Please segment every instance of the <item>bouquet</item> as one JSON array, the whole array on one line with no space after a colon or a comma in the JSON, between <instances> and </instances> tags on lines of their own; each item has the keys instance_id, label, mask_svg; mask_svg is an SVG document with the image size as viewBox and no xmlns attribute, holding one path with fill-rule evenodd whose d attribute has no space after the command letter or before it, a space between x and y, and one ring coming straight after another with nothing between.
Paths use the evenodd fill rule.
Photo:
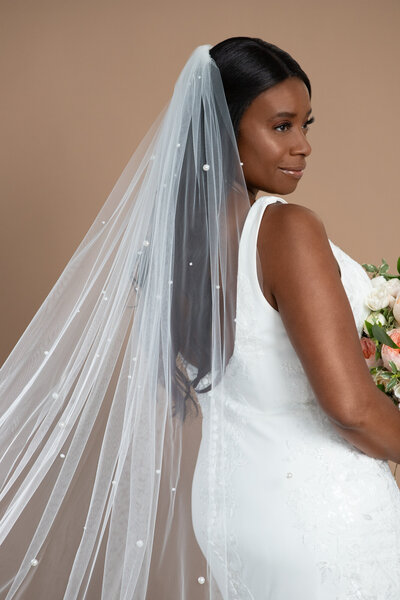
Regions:
<instances>
[{"instance_id":1,"label":"bouquet","mask_svg":"<svg viewBox=\"0 0 400 600\"><path fill-rule=\"evenodd\" d=\"M372 376L378 388L389 396L400 410L400 256L397 261L397 270L399 275L388 274L388 264L383 257L380 267L367 263L361 264L370 276L373 287L365 299L365 303L371 311L364 323L362 336L360 340L364 356ZM398 465L397 463L394 472L395 478Z\"/></svg>"},{"instance_id":2,"label":"bouquet","mask_svg":"<svg viewBox=\"0 0 400 600\"><path fill-rule=\"evenodd\" d=\"M374 265L365 263L361 265L371 277L372 287L364 302L371 311L364 323L363 332L360 340L364 356L372 376L378 388L387 394L400 410L400 256L397 262L398 275L388 274L388 264L382 257L382 264L378 267Z\"/></svg>"}]
</instances>

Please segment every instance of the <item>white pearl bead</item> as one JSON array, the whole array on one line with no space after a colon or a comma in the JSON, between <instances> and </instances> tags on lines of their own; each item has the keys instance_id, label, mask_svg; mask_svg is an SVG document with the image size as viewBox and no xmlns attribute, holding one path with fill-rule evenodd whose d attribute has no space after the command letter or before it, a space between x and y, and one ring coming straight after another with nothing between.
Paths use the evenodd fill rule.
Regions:
<instances>
[{"instance_id":1,"label":"white pearl bead","mask_svg":"<svg viewBox=\"0 0 400 600\"><path fill-rule=\"evenodd\" d=\"M62 453L58 456L60 456L60 458L65 458L65 454Z\"/></svg>"},{"instance_id":2,"label":"white pearl bead","mask_svg":"<svg viewBox=\"0 0 400 600\"><path fill-rule=\"evenodd\" d=\"M44 351L44 354L47 355L49 354L49 351Z\"/></svg>"},{"instance_id":3,"label":"white pearl bead","mask_svg":"<svg viewBox=\"0 0 400 600\"><path fill-rule=\"evenodd\" d=\"M198 79L201 79L201 75L198 75Z\"/></svg>"},{"instance_id":4,"label":"white pearl bead","mask_svg":"<svg viewBox=\"0 0 400 600\"><path fill-rule=\"evenodd\" d=\"M172 279L171 281L170 279L168 283L170 284L168 285L170 285L174 284L173 283Z\"/></svg>"},{"instance_id":5,"label":"white pearl bead","mask_svg":"<svg viewBox=\"0 0 400 600\"><path fill-rule=\"evenodd\" d=\"M136 544L138 547L142 547L143 545L143 540L137 540Z\"/></svg>"},{"instance_id":6,"label":"white pearl bead","mask_svg":"<svg viewBox=\"0 0 400 600\"><path fill-rule=\"evenodd\" d=\"M189 266L192 266L193 264L193 262L189 262Z\"/></svg>"},{"instance_id":7,"label":"white pearl bead","mask_svg":"<svg viewBox=\"0 0 400 600\"><path fill-rule=\"evenodd\" d=\"M54 399L58 399L59 398L59 394L55 392L52 394L52 398Z\"/></svg>"},{"instance_id":8,"label":"white pearl bead","mask_svg":"<svg viewBox=\"0 0 400 600\"><path fill-rule=\"evenodd\" d=\"M137 359L137 357L133 357L132 360L134 363Z\"/></svg>"},{"instance_id":9,"label":"white pearl bead","mask_svg":"<svg viewBox=\"0 0 400 600\"><path fill-rule=\"evenodd\" d=\"M176 490L176 488L174 487L170 490L173 492L177 491Z\"/></svg>"},{"instance_id":10,"label":"white pearl bead","mask_svg":"<svg viewBox=\"0 0 400 600\"><path fill-rule=\"evenodd\" d=\"M244 163L242 162L240 162L240 164L242 167Z\"/></svg>"},{"instance_id":11,"label":"white pearl bead","mask_svg":"<svg viewBox=\"0 0 400 600\"><path fill-rule=\"evenodd\" d=\"M178 142L176 146L179 148L181 146L180 142L179 144Z\"/></svg>"},{"instance_id":12,"label":"white pearl bead","mask_svg":"<svg viewBox=\"0 0 400 600\"><path fill-rule=\"evenodd\" d=\"M108 301L108 297L104 296L103 300L104 298L104 301Z\"/></svg>"},{"instance_id":13,"label":"white pearl bead","mask_svg":"<svg viewBox=\"0 0 400 600\"><path fill-rule=\"evenodd\" d=\"M156 155L151 155L150 160L154 160Z\"/></svg>"},{"instance_id":14,"label":"white pearl bead","mask_svg":"<svg viewBox=\"0 0 400 600\"><path fill-rule=\"evenodd\" d=\"M198 581L200 584L204 584L205 582L205 578L201 576L199 578L198 576Z\"/></svg>"},{"instance_id":15,"label":"white pearl bead","mask_svg":"<svg viewBox=\"0 0 400 600\"><path fill-rule=\"evenodd\" d=\"M64 423L66 422L59 422L58 424L60 428L64 428L66 424Z\"/></svg>"},{"instance_id":16,"label":"white pearl bead","mask_svg":"<svg viewBox=\"0 0 400 600\"><path fill-rule=\"evenodd\" d=\"M220 289L220 285L216 285L216 289Z\"/></svg>"},{"instance_id":17,"label":"white pearl bead","mask_svg":"<svg viewBox=\"0 0 400 600\"><path fill-rule=\"evenodd\" d=\"M103 221L100 223L104 224L107 222Z\"/></svg>"},{"instance_id":18,"label":"white pearl bead","mask_svg":"<svg viewBox=\"0 0 400 600\"><path fill-rule=\"evenodd\" d=\"M117 483L117 481L116 480L112 480L111 484L112 482L112 485L116 485Z\"/></svg>"},{"instance_id":19,"label":"white pearl bead","mask_svg":"<svg viewBox=\"0 0 400 600\"><path fill-rule=\"evenodd\" d=\"M160 469L156 469L156 473L159 474L161 473L161 470Z\"/></svg>"},{"instance_id":20,"label":"white pearl bead","mask_svg":"<svg viewBox=\"0 0 400 600\"><path fill-rule=\"evenodd\" d=\"M203 165L203 170L206 171L208 171L210 169L210 165L206 164Z\"/></svg>"},{"instance_id":21,"label":"white pearl bead","mask_svg":"<svg viewBox=\"0 0 400 600\"><path fill-rule=\"evenodd\" d=\"M130 375L128 375L127 378L130 379L133 377Z\"/></svg>"},{"instance_id":22,"label":"white pearl bead","mask_svg":"<svg viewBox=\"0 0 400 600\"><path fill-rule=\"evenodd\" d=\"M290 472L287 473L287 478L290 478L294 475Z\"/></svg>"},{"instance_id":23,"label":"white pearl bead","mask_svg":"<svg viewBox=\"0 0 400 600\"><path fill-rule=\"evenodd\" d=\"M31 560L30 563L33 566L37 566L38 562L39 561L35 558Z\"/></svg>"},{"instance_id":24,"label":"white pearl bead","mask_svg":"<svg viewBox=\"0 0 400 600\"><path fill-rule=\"evenodd\" d=\"M100 354L96 353L95 357L96 355L96 357L100 357Z\"/></svg>"},{"instance_id":25,"label":"white pearl bead","mask_svg":"<svg viewBox=\"0 0 400 600\"><path fill-rule=\"evenodd\" d=\"M149 241L148 240L144 240L143 243L144 246L149 246Z\"/></svg>"}]
</instances>

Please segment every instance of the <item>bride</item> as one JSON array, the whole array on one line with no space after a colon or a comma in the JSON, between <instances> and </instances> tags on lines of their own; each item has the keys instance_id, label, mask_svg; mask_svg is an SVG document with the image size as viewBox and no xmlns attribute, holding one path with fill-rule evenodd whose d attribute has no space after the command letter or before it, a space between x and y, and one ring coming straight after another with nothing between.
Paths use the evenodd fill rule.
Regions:
<instances>
[{"instance_id":1,"label":"bride","mask_svg":"<svg viewBox=\"0 0 400 600\"><path fill-rule=\"evenodd\" d=\"M397 600L400 596L400 492L386 460L400 462L400 414L390 399L374 385L358 342L368 310L363 300L372 282L362 267L327 237L323 223L316 212L281 198L295 191L312 150L306 134L313 121L310 80L290 54L259 38L235 37L194 49L177 80L171 100L161 112L131 158L92 225L49 294L0 370L1 555L0 560L0 599L181 600Z\"/></svg>"}]
</instances>

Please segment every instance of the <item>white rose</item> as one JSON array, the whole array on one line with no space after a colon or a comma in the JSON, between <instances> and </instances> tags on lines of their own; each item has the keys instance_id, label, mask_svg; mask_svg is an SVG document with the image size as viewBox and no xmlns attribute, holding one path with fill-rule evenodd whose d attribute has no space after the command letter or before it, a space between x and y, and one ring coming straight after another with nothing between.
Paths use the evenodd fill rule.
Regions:
<instances>
[{"instance_id":1,"label":"white rose","mask_svg":"<svg viewBox=\"0 0 400 600\"><path fill-rule=\"evenodd\" d=\"M400 400L400 383L393 388L393 392L395 397Z\"/></svg>"},{"instance_id":2,"label":"white rose","mask_svg":"<svg viewBox=\"0 0 400 600\"><path fill-rule=\"evenodd\" d=\"M400 279L396 278L392 278L394 279L387 280L386 283L386 287L389 293L390 294L395 298L397 297L400 292Z\"/></svg>"},{"instance_id":3,"label":"white rose","mask_svg":"<svg viewBox=\"0 0 400 600\"><path fill-rule=\"evenodd\" d=\"M386 280L384 276L380 275L382 276L375 277L371 279L371 283L373 287L378 287L384 284L386 284Z\"/></svg>"},{"instance_id":4,"label":"white rose","mask_svg":"<svg viewBox=\"0 0 400 600\"><path fill-rule=\"evenodd\" d=\"M400 324L400 292L399 292L393 306L393 313L394 317L399 324Z\"/></svg>"},{"instance_id":5,"label":"white rose","mask_svg":"<svg viewBox=\"0 0 400 600\"><path fill-rule=\"evenodd\" d=\"M368 294L365 300L366 305L372 310L375 311L382 309L388 306L390 302L390 295L387 290L386 285L382 284L372 288Z\"/></svg>"},{"instance_id":6,"label":"white rose","mask_svg":"<svg viewBox=\"0 0 400 600\"><path fill-rule=\"evenodd\" d=\"M365 320L372 324L378 324L383 326L386 325L387 321L383 314L379 312L371 312ZM366 328L365 323L363 327L363 328L366 334L369 336L368 330Z\"/></svg>"}]
</instances>

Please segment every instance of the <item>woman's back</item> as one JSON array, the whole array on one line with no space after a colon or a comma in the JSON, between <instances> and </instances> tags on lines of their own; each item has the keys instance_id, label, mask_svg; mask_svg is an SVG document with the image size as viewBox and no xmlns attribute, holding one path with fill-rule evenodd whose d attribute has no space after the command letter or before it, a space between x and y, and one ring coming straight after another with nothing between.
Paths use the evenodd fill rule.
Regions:
<instances>
[{"instance_id":1,"label":"woman's back","mask_svg":"<svg viewBox=\"0 0 400 600\"><path fill-rule=\"evenodd\" d=\"M264 196L255 202L248 213L240 242L238 280L235 349L220 384L215 387L212 394L199 394L206 432L214 432L202 438L192 489L192 510L194 530L200 546L210 562L212 571L224 599L327 600L351 598L399 599L400 592L400 492L386 461L369 457L341 436L334 428L331 420L318 401L298 356L288 336L280 314L264 297L257 277L256 260L257 235L265 207L281 198ZM334 244L329 242L340 267L342 282L350 303L359 335L368 312L363 299L371 283L362 267ZM213 543L206 549L206 527L211 528ZM210 476L221 482L219 486L207 486ZM226 529L230 547L222 547ZM219 444L223 430L224 445ZM223 406L223 411L213 409Z\"/></svg>"}]
</instances>

